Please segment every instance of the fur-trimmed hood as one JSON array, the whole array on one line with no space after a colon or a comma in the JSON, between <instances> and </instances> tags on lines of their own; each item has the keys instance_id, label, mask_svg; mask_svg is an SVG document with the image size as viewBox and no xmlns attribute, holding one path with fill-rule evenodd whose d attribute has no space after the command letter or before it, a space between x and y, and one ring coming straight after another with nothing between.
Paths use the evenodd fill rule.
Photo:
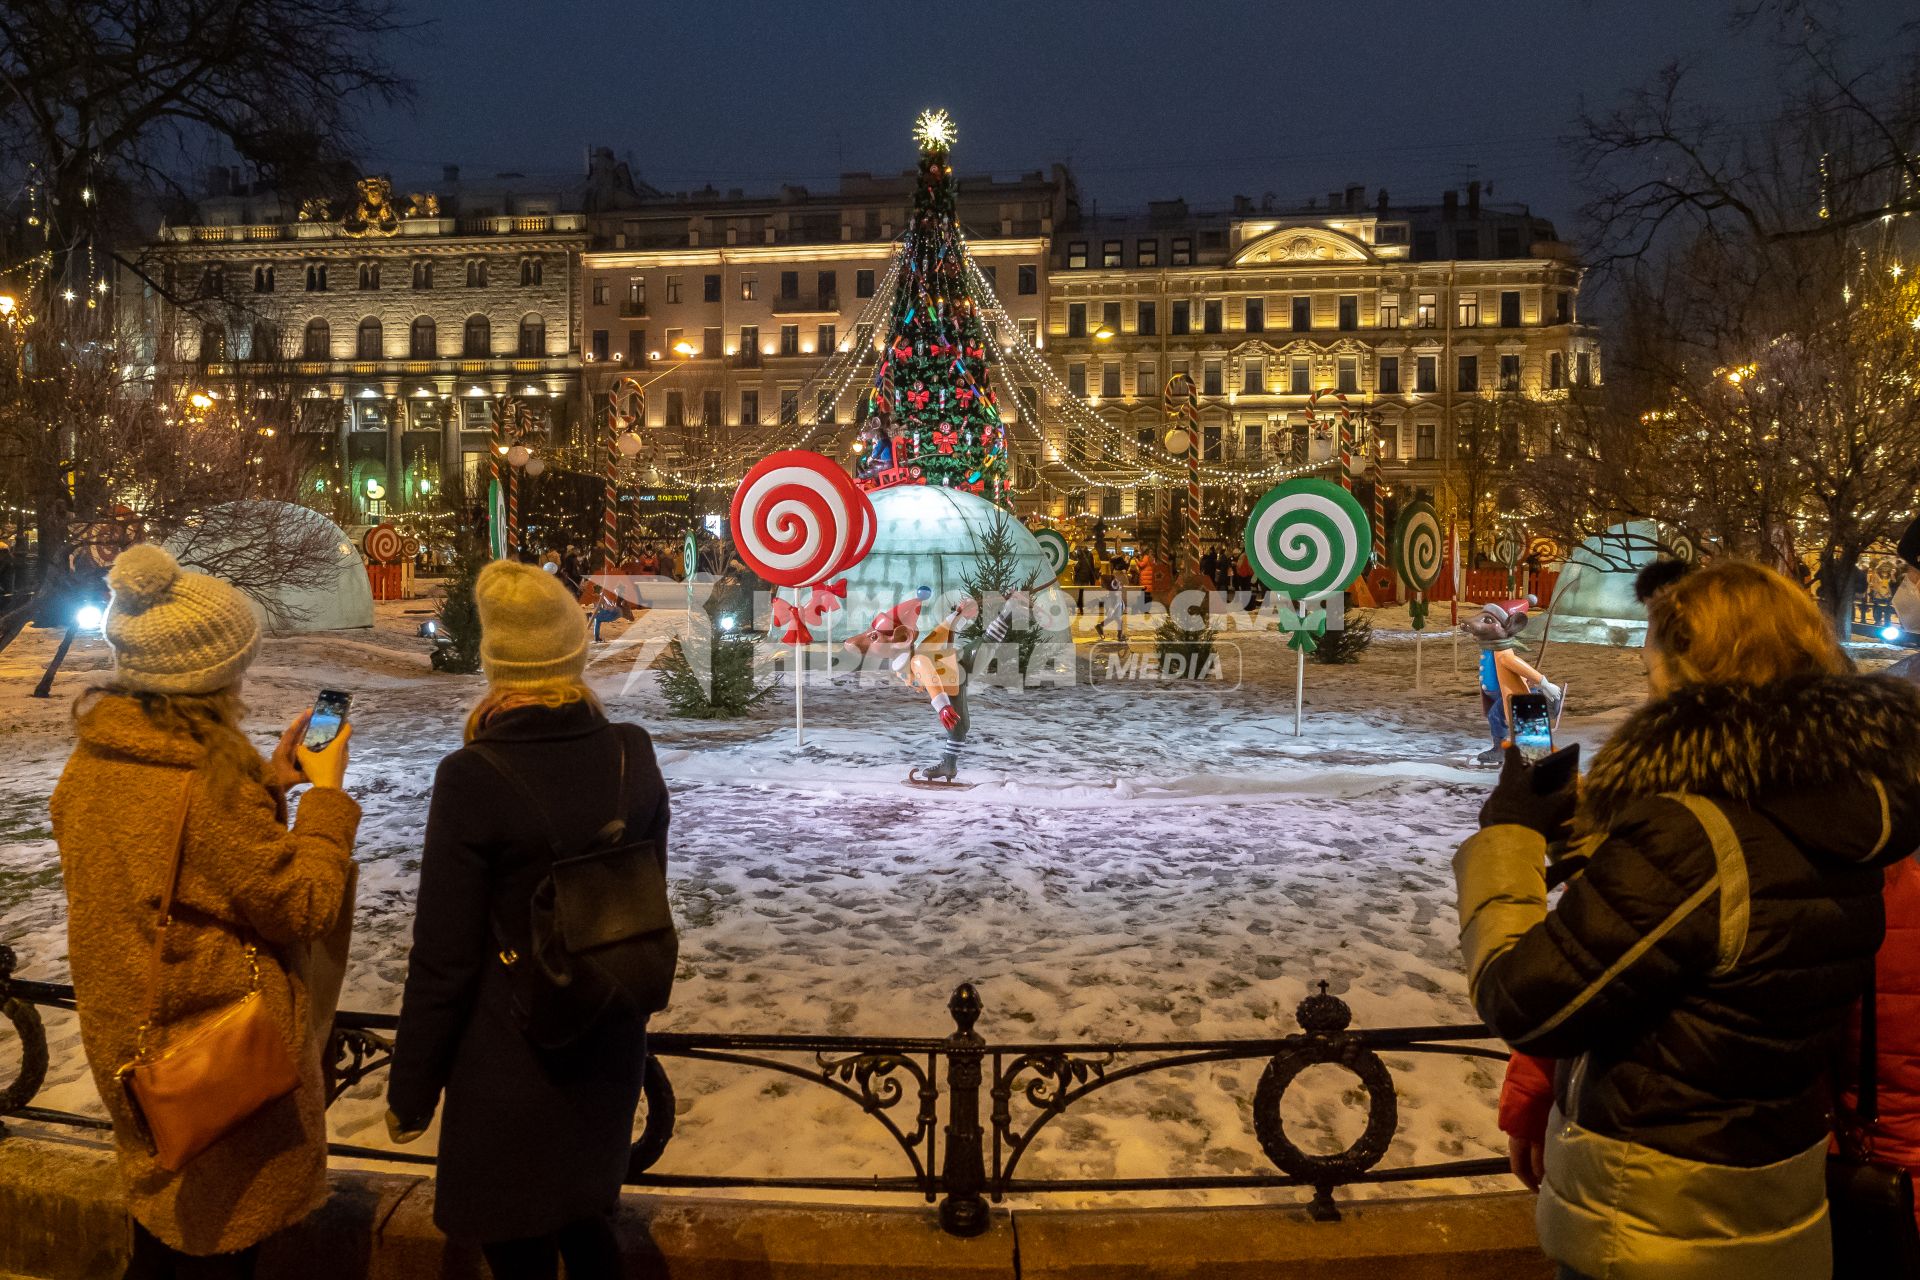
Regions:
<instances>
[{"instance_id":1,"label":"fur-trimmed hood","mask_svg":"<svg viewBox=\"0 0 1920 1280\"><path fill-rule=\"evenodd\" d=\"M1582 787L1580 829L1605 830L1633 801L1679 790L1738 802L1766 815L1809 851L1824 851L1846 862L1902 856L1920 844L1920 687L1880 676L1836 675L1810 677L1768 685L1698 685L1684 687L1636 712L1597 754Z\"/></svg>"}]
</instances>

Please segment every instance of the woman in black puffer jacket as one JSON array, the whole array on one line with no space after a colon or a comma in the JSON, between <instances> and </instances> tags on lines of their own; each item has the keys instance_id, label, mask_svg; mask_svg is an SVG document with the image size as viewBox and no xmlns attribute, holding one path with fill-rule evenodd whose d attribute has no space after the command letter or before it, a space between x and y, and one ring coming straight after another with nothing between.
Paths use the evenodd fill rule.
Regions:
<instances>
[{"instance_id":1,"label":"woman in black puffer jacket","mask_svg":"<svg viewBox=\"0 0 1920 1280\"><path fill-rule=\"evenodd\" d=\"M1856 675L1811 601L1784 577L1752 564L1728 561L1652 590L1645 652L1652 698L1601 750L1583 786L1538 796L1529 770L1514 754L1481 815L1482 829L1455 856L1463 948L1473 1002L1494 1031L1521 1051L1560 1059L1537 1217L1543 1247L1571 1276L1608 1280L1727 1280L1767 1277L1821 1280L1831 1273L1824 1179L1829 1127L1828 1069L1849 1008L1864 988L1883 934L1880 867L1914 851L1920 835L1920 692L1902 682ZM1584 858L1555 907L1547 909L1547 860Z\"/></svg>"}]
</instances>

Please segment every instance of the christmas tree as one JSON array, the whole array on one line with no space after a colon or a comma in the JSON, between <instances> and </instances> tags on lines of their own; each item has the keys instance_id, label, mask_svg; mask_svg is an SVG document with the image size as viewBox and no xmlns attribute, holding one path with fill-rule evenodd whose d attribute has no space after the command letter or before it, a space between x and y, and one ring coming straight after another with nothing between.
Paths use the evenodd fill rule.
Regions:
<instances>
[{"instance_id":1,"label":"christmas tree","mask_svg":"<svg viewBox=\"0 0 1920 1280\"><path fill-rule=\"evenodd\" d=\"M913 217L905 238L898 281L891 304L890 323L869 397L856 472L868 486L905 482L935 484L977 493L997 502L1007 498L1006 436L990 386L982 321L967 284L965 250L957 223L955 186L949 156L955 129L945 111L926 111L916 121L915 136L921 151Z\"/></svg>"}]
</instances>

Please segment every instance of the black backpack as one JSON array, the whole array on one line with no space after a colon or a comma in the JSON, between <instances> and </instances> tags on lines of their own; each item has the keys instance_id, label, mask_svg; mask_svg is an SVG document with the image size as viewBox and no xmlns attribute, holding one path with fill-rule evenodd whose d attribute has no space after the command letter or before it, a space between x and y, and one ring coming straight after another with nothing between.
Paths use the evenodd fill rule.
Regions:
<instances>
[{"instance_id":1,"label":"black backpack","mask_svg":"<svg viewBox=\"0 0 1920 1280\"><path fill-rule=\"evenodd\" d=\"M617 776L615 816L580 850L570 854L559 846L546 806L504 759L481 743L469 746L516 787L544 827L553 862L530 896L525 954L512 941L515 934L493 921L500 957L511 978L513 1018L532 1044L545 1049L567 1048L610 1019L640 1023L667 1005L677 963L678 942L670 911L662 860L652 839L631 840L626 834L627 792L626 743L616 727L608 726L615 739Z\"/></svg>"}]
</instances>

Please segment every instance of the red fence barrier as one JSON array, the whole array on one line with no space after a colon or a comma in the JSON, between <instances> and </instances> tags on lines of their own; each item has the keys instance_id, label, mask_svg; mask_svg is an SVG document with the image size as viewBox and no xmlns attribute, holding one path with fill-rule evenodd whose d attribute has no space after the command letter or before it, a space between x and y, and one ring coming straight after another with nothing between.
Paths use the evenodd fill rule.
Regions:
<instances>
[{"instance_id":1,"label":"red fence barrier","mask_svg":"<svg viewBox=\"0 0 1920 1280\"><path fill-rule=\"evenodd\" d=\"M405 598L405 570L408 566L403 563L369 563L366 566L373 597L376 601L391 601Z\"/></svg>"}]
</instances>

